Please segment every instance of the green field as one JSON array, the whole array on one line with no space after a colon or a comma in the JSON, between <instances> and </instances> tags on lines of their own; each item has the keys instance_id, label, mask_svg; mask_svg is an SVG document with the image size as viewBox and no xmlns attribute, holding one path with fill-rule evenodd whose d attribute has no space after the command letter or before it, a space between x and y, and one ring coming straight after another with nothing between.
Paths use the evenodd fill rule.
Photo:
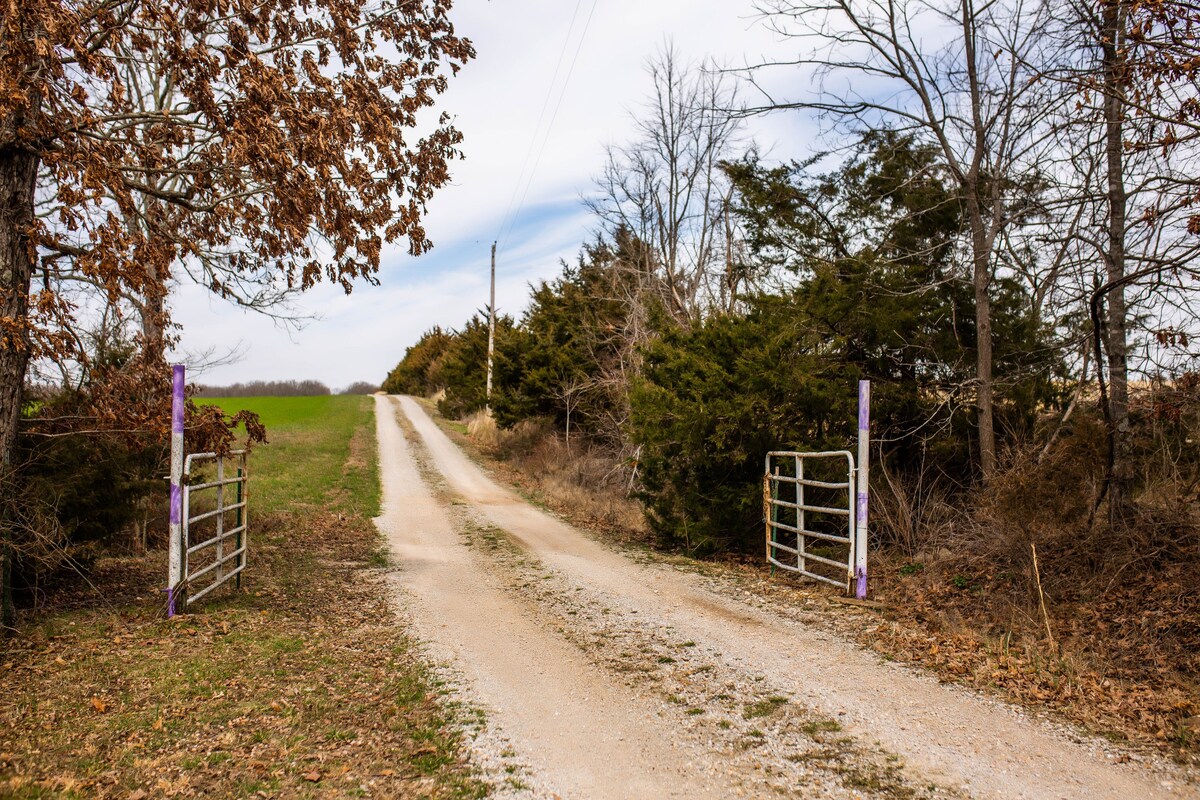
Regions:
<instances>
[{"instance_id":1,"label":"green field","mask_svg":"<svg viewBox=\"0 0 1200 800\"><path fill-rule=\"evenodd\" d=\"M257 413L267 428L268 444L255 446L250 457L250 494L253 507L258 513L295 510L335 503L339 511L355 513L371 518L379 515L380 492L375 446L374 397L330 395L309 397L278 397L206 399L202 403L218 405L228 412L246 409Z\"/></svg>"}]
</instances>

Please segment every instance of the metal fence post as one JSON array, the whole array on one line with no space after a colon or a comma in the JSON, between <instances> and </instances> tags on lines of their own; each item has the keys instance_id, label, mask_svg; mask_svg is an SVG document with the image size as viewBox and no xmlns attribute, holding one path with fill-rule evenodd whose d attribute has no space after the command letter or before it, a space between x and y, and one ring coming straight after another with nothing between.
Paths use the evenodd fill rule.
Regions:
<instances>
[{"instance_id":1,"label":"metal fence post","mask_svg":"<svg viewBox=\"0 0 1200 800\"><path fill-rule=\"evenodd\" d=\"M184 408L185 366L177 363L173 366L170 459L169 542L168 616L173 617L176 612L179 593L183 575L183 559L186 546L182 539L182 480L184 449Z\"/></svg>"},{"instance_id":2,"label":"metal fence post","mask_svg":"<svg viewBox=\"0 0 1200 800\"><path fill-rule=\"evenodd\" d=\"M858 410L858 425L857 490L855 524L855 573L856 583L855 594L858 599L865 599L867 594L867 553L869 486L869 434L870 412L870 380L860 380L859 385Z\"/></svg>"}]
</instances>

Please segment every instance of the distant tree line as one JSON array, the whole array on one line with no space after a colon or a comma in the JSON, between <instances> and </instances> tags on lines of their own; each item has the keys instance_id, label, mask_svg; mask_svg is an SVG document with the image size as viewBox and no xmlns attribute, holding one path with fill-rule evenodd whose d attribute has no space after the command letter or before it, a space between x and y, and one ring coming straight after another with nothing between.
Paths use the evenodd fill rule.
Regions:
<instances>
[{"instance_id":1,"label":"distant tree line","mask_svg":"<svg viewBox=\"0 0 1200 800\"><path fill-rule=\"evenodd\" d=\"M202 384L196 385L194 396L198 398L224 398L312 396L329 395L334 393L327 385L320 381L310 380L262 381L240 382L222 386ZM380 389L379 385L364 381L357 381L335 393L342 395L361 395L372 394Z\"/></svg>"},{"instance_id":2,"label":"distant tree line","mask_svg":"<svg viewBox=\"0 0 1200 800\"><path fill-rule=\"evenodd\" d=\"M198 398L284 397L331 395L331 390L327 385L317 380L287 380L285 381L260 381L240 382L222 386L200 384L196 386L195 395Z\"/></svg>"},{"instance_id":3,"label":"distant tree line","mask_svg":"<svg viewBox=\"0 0 1200 800\"><path fill-rule=\"evenodd\" d=\"M380 390L380 386L374 383L363 381L359 381L351 384L337 393L341 395L365 395L372 394Z\"/></svg>"}]
</instances>

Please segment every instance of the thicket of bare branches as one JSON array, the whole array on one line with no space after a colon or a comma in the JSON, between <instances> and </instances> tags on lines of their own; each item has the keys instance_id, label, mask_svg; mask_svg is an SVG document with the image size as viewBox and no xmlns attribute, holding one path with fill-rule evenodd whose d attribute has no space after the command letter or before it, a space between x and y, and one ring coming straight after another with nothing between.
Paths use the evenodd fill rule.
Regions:
<instances>
[{"instance_id":1,"label":"thicket of bare branches","mask_svg":"<svg viewBox=\"0 0 1200 800\"><path fill-rule=\"evenodd\" d=\"M698 322L710 309L732 310L746 282L739 257L732 203L732 186L721 164L741 158L749 146L742 136L742 122L734 112L739 102L735 81L712 64L689 63L669 44L646 67L653 92L636 118L636 138L629 143L609 146L605 165L589 204L610 242L622 234L640 242L639 261L628 265L644 274L645 283L654 286L672 315L683 324Z\"/></svg>"}]
</instances>

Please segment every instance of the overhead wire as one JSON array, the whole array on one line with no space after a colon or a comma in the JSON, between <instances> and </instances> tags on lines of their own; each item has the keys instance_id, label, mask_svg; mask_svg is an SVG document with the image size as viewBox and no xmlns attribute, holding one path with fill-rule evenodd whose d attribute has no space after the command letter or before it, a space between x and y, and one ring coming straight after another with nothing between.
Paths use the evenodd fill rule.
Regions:
<instances>
[{"instance_id":1,"label":"overhead wire","mask_svg":"<svg viewBox=\"0 0 1200 800\"><path fill-rule=\"evenodd\" d=\"M499 251L503 249L524 208L525 202L543 156L580 54L599 0L593 0L575 49L570 65L563 81L548 124L537 151L537 155L527 176L523 165L516 189L520 188L521 180L524 179L524 188L521 192L521 199L511 217L507 212L501 226L501 230L497 237ZM575 12L556 67L556 77L561 66L561 58L569 43L574 26L575 18L582 4L582 0L577 0ZM530 143L530 151L537 141L537 137L541 127L541 115L533 138ZM543 104L543 114L547 102L553 93L555 81L552 81L546 99Z\"/></svg>"},{"instance_id":2,"label":"overhead wire","mask_svg":"<svg viewBox=\"0 0 1200 800\"><path fill-rule=\"evenodd\" d=\"M523 183L530 160L542 129L545 114L555 90L567 50L569 46L583 0L576 0L574 11L560 50L552 78L548 85L533 133L530 138L522 163L518 178L513 187L506 209L496 236L497 241L507 226Z\"/></svg>"}]
</instances>

